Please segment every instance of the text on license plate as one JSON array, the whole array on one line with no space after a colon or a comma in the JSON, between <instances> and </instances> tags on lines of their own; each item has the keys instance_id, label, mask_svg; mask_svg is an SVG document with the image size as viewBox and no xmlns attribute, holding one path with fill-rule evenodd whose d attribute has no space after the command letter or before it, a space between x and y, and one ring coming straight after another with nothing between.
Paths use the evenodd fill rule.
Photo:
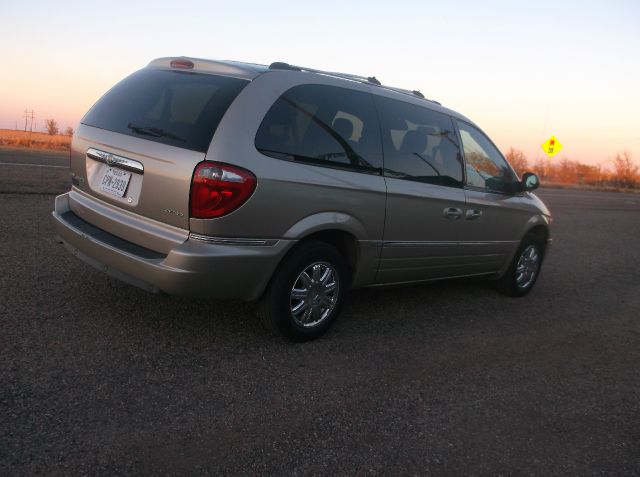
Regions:
<instances>
[{"instance_id":1,"label":"text on license plate","mask_svg":"<svg viewBox=\"0 0 640 477\"><path fill-rule=\"evenodd\" d=\"M101 188L104 192L121 197L124 195L131 177L131 173L123 170L110 167L108 167L101 181Z\"/></svg>"}]
</instances>

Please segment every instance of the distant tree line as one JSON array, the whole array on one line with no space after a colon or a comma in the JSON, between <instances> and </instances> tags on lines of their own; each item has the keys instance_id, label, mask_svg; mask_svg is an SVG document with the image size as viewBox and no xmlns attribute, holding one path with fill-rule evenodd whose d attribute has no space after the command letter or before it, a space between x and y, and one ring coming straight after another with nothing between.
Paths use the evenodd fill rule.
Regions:
<instances>
[{"instance_id":1,"label":"distant tree line","mask_svg":"<svg viewBox=\"0 0 640 477\"><path fill-rule=\"evenodd\" d=\"M519 175L528 171L535 172L540 178L543 183L570 184L595 186L600 187L604 186L628 188L640 187L640 167L633 162L630 151L619 152L610 162L613 166L612 170L601 165L586 165L574 160L564 158L558 161L546 158L539 159L533 163L529 162L523 152L512 147L507 152L506 157Z\"/></svg>"},{"instance_id":2,"label":"distant tree line","mask_svg":"<svg viewBox=\"0 0 640 477\"><path fill-rule=\"evenodd\" d=\"M549 183L586 185L597 186L609 186L629 188L634 188L640 186L640 177L639 166L634 164L629 151L624 151L617 153L613 160L613 171L605 168L601 165L592 166L565 158L557 162L545 158L539 159L532 165L521 150L511 147L505 156L516 171L520 175L528 171L533 171L540 177L541 181ZM60 134L60 129L56 120L52 118L45 121L45 130L50 136ZM63 134L71 137L74 132L73 128L69 126L65 130Z\"/></svg>"}]
</instances>

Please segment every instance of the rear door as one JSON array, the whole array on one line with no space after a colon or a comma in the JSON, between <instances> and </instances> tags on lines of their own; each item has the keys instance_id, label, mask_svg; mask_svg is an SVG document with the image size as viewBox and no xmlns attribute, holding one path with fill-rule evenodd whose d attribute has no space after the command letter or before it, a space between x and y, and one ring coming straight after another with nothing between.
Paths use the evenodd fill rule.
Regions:
<instances>
[{"instance_id":1,"label":"rear door","mask_svg":"<svg viewBox=\"0 0 640 477\"><path fill-rule=\"evenodd\" d=\"M387 201L385 227L382 255L377 279L378 283L393 283L431 279L465 274L464 258L459 256L457 243L464 229L463 218L465 203L463 184L462 160L453 122L449 116L418 105L376 96L377 107L380 112L384 150L384 171L387 184Z\"/></svg>"},{"instance_id":2,"label":"rear door","mask_svg":"<svg viewBox=\"0 0 640 477\"><path fill-rule=\"evenodd\" d=\"M222 76L163 68L148 67L129 76L106 93L83 118L74 138L71 156L71 167L74 186L86 194L136 214L184 229L189 228L189 192L194 167L203 160L217 126L230 104L246 84L246 80ZM101 224L103 228L109 230L109 224Z\"/></svg>"}]
</instances>

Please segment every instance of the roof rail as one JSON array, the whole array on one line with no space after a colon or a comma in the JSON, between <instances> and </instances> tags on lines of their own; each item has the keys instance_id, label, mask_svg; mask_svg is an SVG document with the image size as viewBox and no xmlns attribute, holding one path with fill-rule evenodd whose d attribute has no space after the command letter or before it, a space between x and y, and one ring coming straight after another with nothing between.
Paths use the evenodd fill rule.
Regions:
<instances>
[{"instance_id":1,"label":"roof rail","mask_svg":"<svg viewBox=\"0 0 640 477\"><path fill-rule=\"evenodd\" d=\"M400 88L386 86L382 86L386 89L396 92L417 97L436 104L441 106L441 103L437 101L430 99L426 98L423 93L417 90L412 91Z\"/></svg>"},{"instance_id":2,"label":"roof rail","mask_svg":"<svg viewBox=\"0 0 640 477\"><path fill-rule=\"evenodd\" d=\"M340 78L374 84L380 86L381 84L379 80L375 76L367 77L357 75L335 72L326 71L288 64L283 62L274 62L269 67L269 69L291 70L296 71L304 71L314 73L323 74Z\"/></svg>"},{"instance_id":3,"label":"roof rail","mask_svg":"<svg viewBox=\"0 0 640 477\"><path fill-rule=\"evenodd\" d=\"M386 86L383 86L379 80L375 76L367 77L357 75L334 72L326 71L293 65L283 62L274 62L269 65L269 69L300 71L322 74L344 79L356 81L363 83L373 84L393 91L417 97L434 103L440 105L439 102L425 98L425 96L420 91L416 90L411 91L404 89Z\"/></svg>"}]
</instances>

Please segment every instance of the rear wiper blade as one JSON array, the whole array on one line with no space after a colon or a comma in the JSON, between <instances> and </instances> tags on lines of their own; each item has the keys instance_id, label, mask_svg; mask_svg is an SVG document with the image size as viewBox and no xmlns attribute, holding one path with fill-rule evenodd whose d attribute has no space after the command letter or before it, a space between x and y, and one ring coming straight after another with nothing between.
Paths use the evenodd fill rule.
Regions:
<instances>
[{"instance_id":1,"label":"rear wiper blade","mask_svg":"<svg viewBox=\"0 0 640 477\"><path fill-rule=\"evenodd\" d=\"M184 139L170 132L164 130L160 128L147 126L141 126L129 123L127 127L136 133L141 134L148 135L156 137L165 137L181 141L184 141Z\"/></svg>"}]
</instances>

